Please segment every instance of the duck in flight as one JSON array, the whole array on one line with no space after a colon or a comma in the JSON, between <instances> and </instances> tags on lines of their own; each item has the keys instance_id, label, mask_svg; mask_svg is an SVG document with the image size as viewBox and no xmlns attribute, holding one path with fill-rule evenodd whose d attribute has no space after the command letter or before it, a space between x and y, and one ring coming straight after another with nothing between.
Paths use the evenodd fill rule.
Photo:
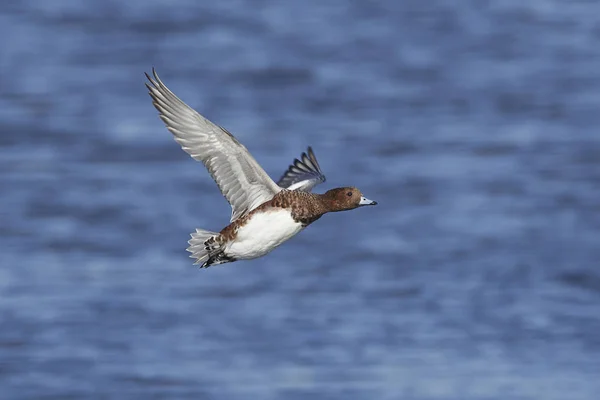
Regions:
<instances>
[{"instance_id":1,"label":"duck in flight","mask_svg":"<svg viewBox=\"0 0 600 400\"><path fill-rule=\"evenodd\" d=\"M330 190L323 194L311 193L312 188L326 180L311 148L292 163L279 181L275 183L246 149L230 132L206 119L178 98L161 80L153 68L153 78L146 74L148 80L146 84L154 106L168 129L185 152L195 159L203 163L232 208L231 223L219 232L197 229L191 236L188 249L197 264L205 268L210 266L241 260L258 258L268 253L298 233L326 213L350 210L358 207L378 204L363 196L359 189L352 187L343 187Z\"/></svg>"}]
</instances>

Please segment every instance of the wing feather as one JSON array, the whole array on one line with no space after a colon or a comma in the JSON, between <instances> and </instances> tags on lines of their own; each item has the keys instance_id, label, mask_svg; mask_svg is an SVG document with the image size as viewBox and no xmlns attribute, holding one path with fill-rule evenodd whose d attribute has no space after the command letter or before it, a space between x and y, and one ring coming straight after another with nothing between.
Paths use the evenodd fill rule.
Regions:
<instances>
[{"instance_id":1,"label":"wing feather","mask_svg":"<svg viewBox=\"0 0 600 400\"><path fill-rule=\"evenodd\" d=\"M325 182L326 179L321 170L315 155L311 147L308 147L307 153L302 153L300 159L295 159L277 183L281 187L290 190L298 190L310 192L316 185Z\"/></svg>"},{"instance_id":2,"label":"wing feather","mask_svg":"<svg viewBox=\"0 0 600 400\"><path fill-rule=\"evenodd\" d=\"M146 85L153 102L154 107L158 110L160 117L181 147L186 152L194 159L203 163L232 207L232 222L270 199L282 189L267 174L247 150L230 132L206 119L178 98L160 79L153 68L153 78L146 74L149 81Z\"/></svg>"}]
</instances>

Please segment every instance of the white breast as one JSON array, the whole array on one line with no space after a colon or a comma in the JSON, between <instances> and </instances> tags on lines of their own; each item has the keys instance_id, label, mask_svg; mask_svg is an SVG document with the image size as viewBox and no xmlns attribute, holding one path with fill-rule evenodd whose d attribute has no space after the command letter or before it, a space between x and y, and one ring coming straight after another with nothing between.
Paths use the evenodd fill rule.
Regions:
<instances>
[{"instance_id":1,"label":"white breast","mask_svg":"<svg viewBox=\"0 0 600 400\"><path fill-rule=\"evenodd\" d=\"M266 254L301 231L303 228L301 224L294 221L289 210L278 209L264 212L258 212L252 216L248 222L238 230L237 237L229 244L225 250L226 254L237 259L250 259L259 257Z\"/></svg>"}]
</instances>

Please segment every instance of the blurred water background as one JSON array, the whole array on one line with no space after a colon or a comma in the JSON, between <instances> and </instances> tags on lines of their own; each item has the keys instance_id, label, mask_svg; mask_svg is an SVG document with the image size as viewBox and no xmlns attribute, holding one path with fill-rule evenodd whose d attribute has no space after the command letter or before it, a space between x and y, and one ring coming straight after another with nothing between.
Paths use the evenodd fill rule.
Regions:
<instances>
[{"instance_id":1,"label":"blurred water background","mask_svg":"<svg viewBox=\"0 0 600 400\"><path fill-rule=\"evenodd\" d=\"M595 1L340 1L100 1L22 1L0 2L0 398L5 399L249 399L597 399L600 392L600 269L600 6ZM318 191L354 184L380 206L326 216L265 258L198 271L185 251L188 234L196 227L218 230L227 224L231 210L204 169L181 150L158 118L145 89L143 73L154 66L171 89L201 113L233 132L275 179L311 144L329 180Z\"/></svg>"}]
</instances>

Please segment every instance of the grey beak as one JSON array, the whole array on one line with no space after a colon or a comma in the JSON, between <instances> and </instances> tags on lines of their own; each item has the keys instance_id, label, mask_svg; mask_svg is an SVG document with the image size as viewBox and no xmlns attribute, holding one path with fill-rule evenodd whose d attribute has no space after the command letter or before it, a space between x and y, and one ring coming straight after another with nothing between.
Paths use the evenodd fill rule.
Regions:
<instances>
[{"instance_id":1,"label":"grey beak","mask_svg":"<svg viewBox=\"0 0 600 400\"><path fill-rule=\"evenodd\" d=\"M377 202L366 198L367 197L361 197L361 199L359 203L359 206L373 205L377 205Z\"/></svg>"}]
</instances>

